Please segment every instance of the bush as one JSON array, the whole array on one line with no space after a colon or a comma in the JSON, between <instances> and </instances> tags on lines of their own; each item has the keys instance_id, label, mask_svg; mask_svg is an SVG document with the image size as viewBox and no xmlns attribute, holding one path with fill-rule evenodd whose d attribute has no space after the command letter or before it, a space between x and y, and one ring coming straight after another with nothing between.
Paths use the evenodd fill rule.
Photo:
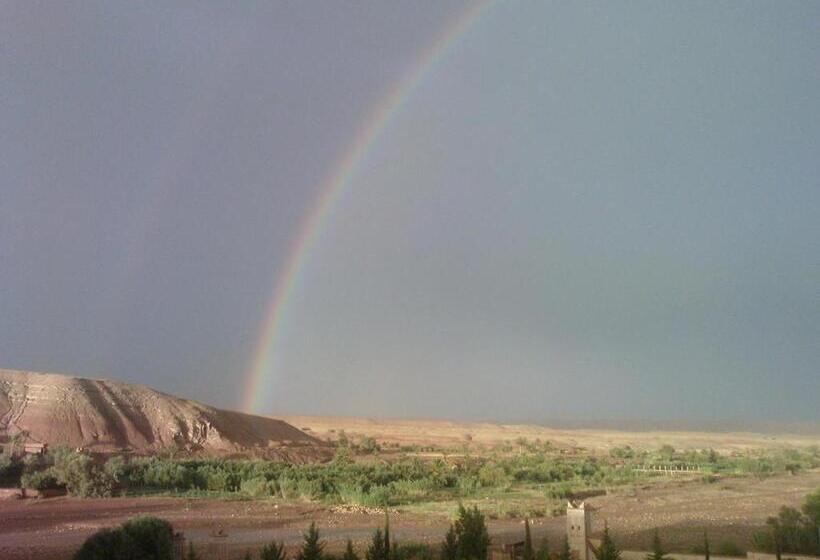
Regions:
<instances>
[{"instance_id":1,"label":"bush","mask_svg":"<svg viewBox=\"0 0 820 560\"><path fill-rule=\"evenodd\" d=\"M429 545L422 543L409 543L405 544L400 544L395 547L391 553L391 560L433 560L434 557L433 552Z\"/></svg>"},{"instance_id":2,"label":"bush","mask_svg":"<svg viewBox=\"0 0 820 560\"><path fill-rule=\"evenodd\" d=\"M286 560L286 556L284 543L274 541L262 547L260 554L260 560Z\"/></svg>"},{"instance_id":3,"label":"bush","mask_svg":"<svg viewBox=\"0 0 820 560\"><path fill-rule=\"evenodd\" d=\"M716 554L723 556L732 556L736 557L741 556L745 556L745 552L735 543L731 541L722 541L717 547Z\"/></svg>"},{"instance_id":4,"label":"bush","mask_svg":"<svg viewBox=\"0 0 820 560\"><path fill-rule=\"evenodd\" d=\"M454 525L455 534L458 545L458 558L465 560L486 560L487 558L490 541L483 514L475 507L469 510L460 505L459 512L459 516Z\"/></svg>"},{"instance_id":5,"label":"bush","mask_svg":"<svg viewBox=\"0 0 820 560\"><path fill-rule=\"evenodd\" d=\"M479 487L479 481L477 477L469 476L465 476L459 478L457 483L458 493L461 496L467 497L475 494Z\"/></svg>"},{"instance_id":6,"label":"bush","mask_svg":"<svg viewBox=\"0 0 820 560\"><path fill-rule=\"evenodd\" d=\"M478 475L478 479L482 487L509 489L511 482L503 467L487 462L479 470Z\"/></svg>"},{"instance_id":7,"label":"bush","mask_svg":"<svg viewBox=\"0 0 820 560\"><path fill-rule=\"evenodd\" d=\"M60 487L59 483L50 468L42 471L37 471L30 473L24 473L21 477L21 486L24 488L39 490L55 489Z\"/></svg>"},{"instance_id":8,"label":"bush","mask_svg":"<svg viewBox=\"0 0 820 560\"><path fill-rule=\"evenodd\" d=\"M96 466L91 457L65 448L58 448L52 453L53 465L49 470L51 474L60 485L64 485L69 493L76 496L87 497L92 496L103 497L112 495L117 482L109 472Z\"/></svg>"},{"instance_id":9,"label":"bush","mask_svg":"<svg viewBox=\"0 0 820 560\"><path fill-rule=\"evenodd\" d=\"M810 515L804 515L796 509L784 506L776 517L771 517L767 519L768 531L756 533L753 537L753 542L756 548L768 552L778 552L812 555L820 552L820 540L818 534L818 526ZM804 511L806 505L810 505L813 495L809 495L804 505Z\"/></svg>"},{"instance_id":10,"label":"bush","mask_svg":"<svg viewBox=\"0 0 820 560\"><path fill-rule=\"evenodd\" d=\"M15 484L18 482L23 471L23 463L17 458L9 454L4 453L0 453L0 482L7 484Z\"/></svg>"},{"instance_id":11,"label":"bush","mask_svg":"<svg viewBox=\"0 0 820 560\"><path fill-rule=\"evenodd\" d=\"M276 483L267 481L264 477L257 477L246 480L242 480L240 484L240 491L245 494L251 497L267 497L273 495L276 491Z\"/></svg>"},{"instance_id":12,"label":"bush","mask_svg":"<svg viewBox=\"0 0 820 560\"><path fill-rule=\"evenodd\" d=\"M171 560L173 556L173 533L171 525L166 521L152 517L140 517L130 520L117 529L104 529L89 537L74 556L74 560Z\"/></svg>"}]
</instances>

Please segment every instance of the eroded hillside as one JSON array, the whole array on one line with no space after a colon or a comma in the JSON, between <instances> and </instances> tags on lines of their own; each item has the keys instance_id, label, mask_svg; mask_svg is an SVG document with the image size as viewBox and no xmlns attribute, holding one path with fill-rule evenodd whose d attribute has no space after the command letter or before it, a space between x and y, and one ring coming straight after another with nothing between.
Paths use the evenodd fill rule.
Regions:
<instances>
[{"instance_id":1,"label":"eroded hillside","mask_svg":"<svg viewBox=\"0 0 820 560\"><path fill-rule=\"evenodd\" d=\"M328 452L321 442L283 421L214 408L194 401L176 397L142 386L117 381L91 379L48 373L39 373L0 369L0 436L9 437L25 431L29 441L83 448L96 451L113 451L129 449L139 453L148 453L172 447L207 454L251 454L296 461L322 458Z\"/></svg>"}]
</instances>

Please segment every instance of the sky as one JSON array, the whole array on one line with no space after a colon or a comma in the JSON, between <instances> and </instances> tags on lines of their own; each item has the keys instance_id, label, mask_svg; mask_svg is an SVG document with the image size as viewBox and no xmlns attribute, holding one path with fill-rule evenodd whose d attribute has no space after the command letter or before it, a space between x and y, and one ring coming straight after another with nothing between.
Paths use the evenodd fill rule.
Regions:
<instances>
[{"instance_id":1,"label":"sky","mask_svg":"<svg viewBox=\"0 0 820 560\"><path fill-rule=\"evenodd\" d=\"M0 367L121 379L228 408L239 408L274 293L307 216L321 196L327 179L377 108L415 67L423 69L322 219L281 317L274 364L259 387L260 412L531 421L753 422L820 422L820 4L812 2L498 2L488 6L426 67L425 55L451 24L475 6L461 1L379 2L7 2L0 20Z\"/></svg>"}]
</instances>

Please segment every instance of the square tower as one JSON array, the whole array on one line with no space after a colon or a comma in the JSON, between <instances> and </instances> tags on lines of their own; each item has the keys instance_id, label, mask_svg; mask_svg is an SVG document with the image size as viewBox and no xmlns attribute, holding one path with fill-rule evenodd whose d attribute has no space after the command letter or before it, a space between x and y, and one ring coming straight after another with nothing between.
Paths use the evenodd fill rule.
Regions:
<instances>
[{"instance_id":1,"label":"square tower","mask_svg":"<svg viewBox=\"0 0 820 560\"><path fill-rule=\"evenodd\" d=\"M576 560L594 560L594 555L590 548L589 541L589 537L591 533L591 508L586 507L583 501L577 502L571 501L567 503L567 536L571 552Z\"/></svg>"}]
</instances>

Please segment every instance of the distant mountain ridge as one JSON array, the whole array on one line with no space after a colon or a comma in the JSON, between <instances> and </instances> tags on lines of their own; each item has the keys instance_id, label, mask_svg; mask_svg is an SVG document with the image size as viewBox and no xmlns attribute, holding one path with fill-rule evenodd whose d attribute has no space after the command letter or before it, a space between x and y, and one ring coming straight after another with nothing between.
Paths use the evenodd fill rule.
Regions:
<instances>
[{"instance_id":1,"label":"distant mountain ridge","mask_svg":"<svg viewBox=\"0 0 820 560\"><path fill-rule=\"evenodd\" d=\"M326 444L281 420L223 410L163 393L147 387L118 381L93 379L57 374L0 369L0 438L6 439L25 431L29 441L107 452L128 449L138 453L149 453L173 447L192 452L211 455L249 454L299 462L323 458L329 454Z\"/></svg>"}]
</instances>

